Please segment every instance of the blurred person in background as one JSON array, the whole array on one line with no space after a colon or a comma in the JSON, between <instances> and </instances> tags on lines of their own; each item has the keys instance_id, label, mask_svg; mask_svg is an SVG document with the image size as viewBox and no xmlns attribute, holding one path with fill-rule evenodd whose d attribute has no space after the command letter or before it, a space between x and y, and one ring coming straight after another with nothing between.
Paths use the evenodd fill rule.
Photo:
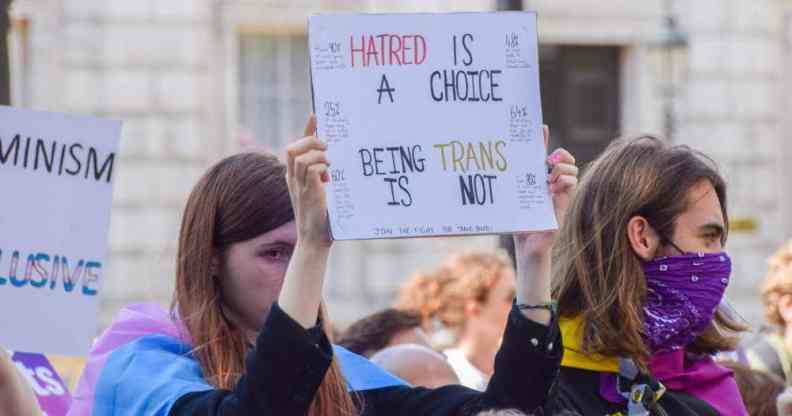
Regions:
<instances>
[{"instance_id":1,"label":"blurred person in background","mask_svg":"<svg viewBox=\"0 0 792 416\"><path fill-rule=\"evenodd\" d=\"M388 308L360 319L352 324L335 339L335 343L357 354L370 358L374 353L391 346L402 344L416 344L430 347L429 339L421 327L421 320L416 313L392 308Z\"/></svg>"},{"instance_id":2,"label":"blurred person in background","mask_svg":"<svg viewBox=\"0 0 792 416\"><path fill-rule=\"evenodd\" d=\"M752 368L759 369L773 373L782 379L788 385L792 384L792 240L790 240L768 259L768 270L762 288L761 295L765 318L770 327L764 329L760 335L748 341L741 354Z\"/></svg>"},{"instance_id":3,"label":"blurred person in background","mask_svg":"<svg viewBox=\"0 0 792 416\"><path fill-rule=\"evenodd\" d=\"M792 387L788 387L777 397L776 404L777 408L777 412L779 416L792 416Z\"/></svg>"},{"instance_id":4,"label":"blurred person in background","mask_svg":"<svg viewBox=\"0 0 792 416\"><path fill-rule=\"evenodd\" d=\"M454 370L448 363L445 356L424 345L412 344L399 344L380 350L371 356L370 360L390 373L395 375L411 385L433 388L454 384L459 384L459 380Z\"/></svg>"},{"instance_id":5,"label":"blurred person in background","mask_svg":"<svg viewBox=\"0 0 792 416\"><path fill-rule=\"evenodd\" d=\"M430 337L440 330L448 330L451 334L451 345L439 345L464 386L484 391L492 374L495 356L500 344L515 292L515 273L511 262L505 254L492 252L478 251L452 255L431 273L415 275L402 286L396 308L415 311L420 315L424 328L430 331Z\"/></svg>"},{"instance_id":6,"label":"blurred person in background","mask_svg":"<svg viewBox=\"0 0 792 416\"><path fill-rule=\"evenodd\" d=\"M733 373L749 415L754 416L778 416L777 401L778 397L785 390L785 383L780 377L762 370L753 369L744 364L733 361L724 361L719 363L734 372Z\"/></svg>"}]
</instances>

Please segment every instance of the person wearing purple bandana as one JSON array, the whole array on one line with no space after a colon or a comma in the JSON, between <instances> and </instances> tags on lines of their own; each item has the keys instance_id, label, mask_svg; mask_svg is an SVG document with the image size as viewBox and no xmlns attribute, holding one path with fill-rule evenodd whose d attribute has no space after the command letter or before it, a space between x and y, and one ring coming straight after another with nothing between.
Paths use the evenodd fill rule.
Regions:
<instances>
[{"instance_id":1,"label":"person wearing purple bandana","mask_svg":"<svg viewBox=\"0 0 792 416\"><path fill-rule=\"evenodd\" d=\"M728 227L726 184L710 158L685 146L672 146L656 137L646 136L614 141L584 173L556 245L559 264L554 273L553 297L557 302L564 349L551 415L570 410L584 415L706 415L737 416L748 415L731 371L719 366L712 358L717 352L734 349L744 328L721 308L731 273L731 259L724 250Z\"/></svg>"}]
</instances>

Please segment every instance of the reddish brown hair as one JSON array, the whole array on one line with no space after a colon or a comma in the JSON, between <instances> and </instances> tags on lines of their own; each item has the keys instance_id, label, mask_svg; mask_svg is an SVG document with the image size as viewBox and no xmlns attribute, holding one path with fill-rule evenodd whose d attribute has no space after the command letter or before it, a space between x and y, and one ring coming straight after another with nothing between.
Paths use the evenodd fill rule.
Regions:
<instances>
[{"instance_id":1,"label":"reddish brown hair","mask_svg":"<svg viewBox=\"0 0 792 416\"><path fill-rule=\"evenodd\" d=\"M513 269L511 262L505 254L496 252L471 251L464 253L451 255L435 270L427 274L420 273L413 276L402 286L396 308L418 312L425 327L433 320L437 320L452 331L458 336L465 324L465 303L471 299L481 304L487 301L492 290L497 284L500 278Z\"/></svg>"},{"instance_id":2,"label":"reddish brown hair","mask_svg":"<svg viewBox=\"0 0 792 416\"><path fill-rule=\"evenodd\" d=\"M230 245L256 237L290 221L294 218L285 177L285 166L272 156L253 153L245 153L226 158L211 168L194 187L187 202L182 221L177 259L176 282L172 308L177 310L189 333L197 360L207 381L217 388L230 389L234 387L243 373L248 344L242 331L223 314L219 279L223 277L212 275L212 258L223 254ZM346 383L334 358L308 413L312 416L351 415L356 413L354 404L346 389Z\"/></svg>"},{"instance_id":3,"label":"reddish brown hair","mask_svg":"<svg viewBox=\"0 0 792 416\"><path fill-rule=\"evenodd\" d=\"M685 146L671 146L656 137L644 136L635 139L614 141L591 165L583 176L562 228L557 248L558 266L554 274L554 297L559 301L559 314L570 317L579 316L584 321L582 346L585 351L612 356L627 356L633 358L642 370L647 370L650 352L643 339L643 309L647 291L641 262L632 249L626 231L629 220L635 216L643 216L660 236L668 239L673 238L676 220L688 207L688 191L703 180L711 183L721 204L723 217L728 228L725 184L710 158ZM710 327L687 348L695 352L711 352L733 349L738 340L735 334L745 328L719 309Z\"/></svg>"},{"instance_id":4,"label":"reddish brown hair","mask_svg":"<svg viewBox=\"0 0 792 416\"><path fill-rule=\"evenodd\" d=\"M786 322L779 312L778 305L781 299L785 295L792 295L792 240L790 240L775 253L768 261L768 270L763 284L761 293L764 309L765 318L770 323L782 327L786 326Z\"/></svg>"}]
</instances>

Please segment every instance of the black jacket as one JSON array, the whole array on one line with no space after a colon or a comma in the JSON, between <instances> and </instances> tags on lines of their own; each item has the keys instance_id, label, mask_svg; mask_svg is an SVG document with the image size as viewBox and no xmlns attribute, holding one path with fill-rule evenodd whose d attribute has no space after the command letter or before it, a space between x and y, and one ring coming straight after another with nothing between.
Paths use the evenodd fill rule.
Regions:
<instances>
[{"instance_id":1,"label":"black jacket","mask_svg":"<svg viewBox=\"0 0 792 416\"><path fill-rule=\"evenodd\" d=\"M472 415L481 410L493 408L516 408L530 413L545 406L558 373L563 349L557 320L553 319L548 327L526 319L518 309L514 308L510 313L502 345L495 359L495 371L484 393L456 385L432 389L417 387L398 386L357 392L364 403L362 416L417 416ZM314 328L307 330L294 321L275 304L255 344L246 359L246 373L233 390L214 390L189 393L178 399L170 412L170 416L199 415L207 416L248 415L304 416L331 362L332 347L322 332Z\"/></svg>"},{"instance_id":2,"label":"black jacket","mask_svg":"<svg viewBox=\"0 0 792 416\"><path fill-rule=\"evenodd\" d=\"M600 381L601 373L592 371L566 367L562 367L558 379L558 383L552 394L550 407L552 415L563 414L564 410L572 414L577 414L589 416L601 416L621 414L627 415L626 404L613 404L603 399L600 394ZM652 412L652 415L687 416L720 416L718 412L707 403L688 394L667 390L661 397L658 403L660 409Z\"/></svg>"}]
</instances>

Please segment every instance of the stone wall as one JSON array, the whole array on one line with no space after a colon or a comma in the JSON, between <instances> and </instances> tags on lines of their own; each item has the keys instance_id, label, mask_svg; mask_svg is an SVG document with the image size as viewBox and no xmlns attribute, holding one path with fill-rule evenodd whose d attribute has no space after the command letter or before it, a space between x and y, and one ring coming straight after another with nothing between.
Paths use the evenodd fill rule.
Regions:
<instances>
[{"instance_id":1,"label":"stone wall","mask_svg":"<svg viewBox=\"0 0 792 416\"><path fill-rule=\"evenodd\" d=\"M766 258L786 239L792 237L792 228L788 219L790 208L788 195L792 187L788 171L789 152L784 147L790 136L782 126L790 119L783 102L784 72L784 55L788 53L789 43L784 39L785 27L783 7L786 2L778 0L699 0L679 3L679 13L683 29L690 35L689 64L686 85L679 112L680 140L711 155L719 164L729 185L728 201L731 219L751 219L758 227L753 231L731 233L727 247L734 257L733 279L727 294L739 313L754 324L762 320L758 288L766 270Z\"/></svg>"},{"instance_id":2,"label":"stone wall","mask_svg":"<svg viewBox=\"0 0 792 416\"><path fill-rule=\"evenodd\" d=\"M174 259L180 213L189 190L209 161L219 156L210 153L212 136L207 121L208 44L211 30L209 2L196 0L70 0L58 1L20 0L14 2L14 16L29 20L29 73L17 75L26 77L31 88L23 105L35 108L95 115L123 120L120 157L117 166L110 234L110 251L99 322L106 325L121 304L144 300L169 301L173 281Z\"/></svg>"},{"instance_id":3,"label":"stone wall","mask_svg":"<svg viewBox=\"0 0 792 416\"><path fill-rule=\"evenodd\" d=\"M13 16L29 21L21 49L15 49L14 75L15 104L34 108L92 114L124 120L121 157L118 165L110 237L111 248L101 314L102 325L125 303L148 299L168 303L173 283L176 241L181 210L192 184L209 164L239 149L237 140L239 90L238 86L239 33L305 33L306 17L313 12L354 11L386 12L411 11L492 10L494 1L407 1L109 0L14 0ZM792 206L792 146L787 139L791 118L787 114L791 78L783 68L790 59L792 1L779 0L677 0L673 9L690 41L683 86L677 105L679 129L675 139L710 153L721 165L731 185L729 204L734 217L755 219L759 228L753 233L733 234L728 245L737 266L730 295L746 318L756 323L760 317L755 288L764 273L764 260L792 231L789 213ZM525 0L525 9L539 11L540 41L547 44L614 45L622 47L622 131L627 134L644 131L662 133L663 117L658 82L663 70L652 57L666 2L621 0L594 3L581 0ZM341 324L392 302L396 288L411 272L433 266L446 252L468 247L495 247L493 237L466 239L352 242L337 244L332 257L327 296L332 315Z\"/></svg>"}]
</instances>

